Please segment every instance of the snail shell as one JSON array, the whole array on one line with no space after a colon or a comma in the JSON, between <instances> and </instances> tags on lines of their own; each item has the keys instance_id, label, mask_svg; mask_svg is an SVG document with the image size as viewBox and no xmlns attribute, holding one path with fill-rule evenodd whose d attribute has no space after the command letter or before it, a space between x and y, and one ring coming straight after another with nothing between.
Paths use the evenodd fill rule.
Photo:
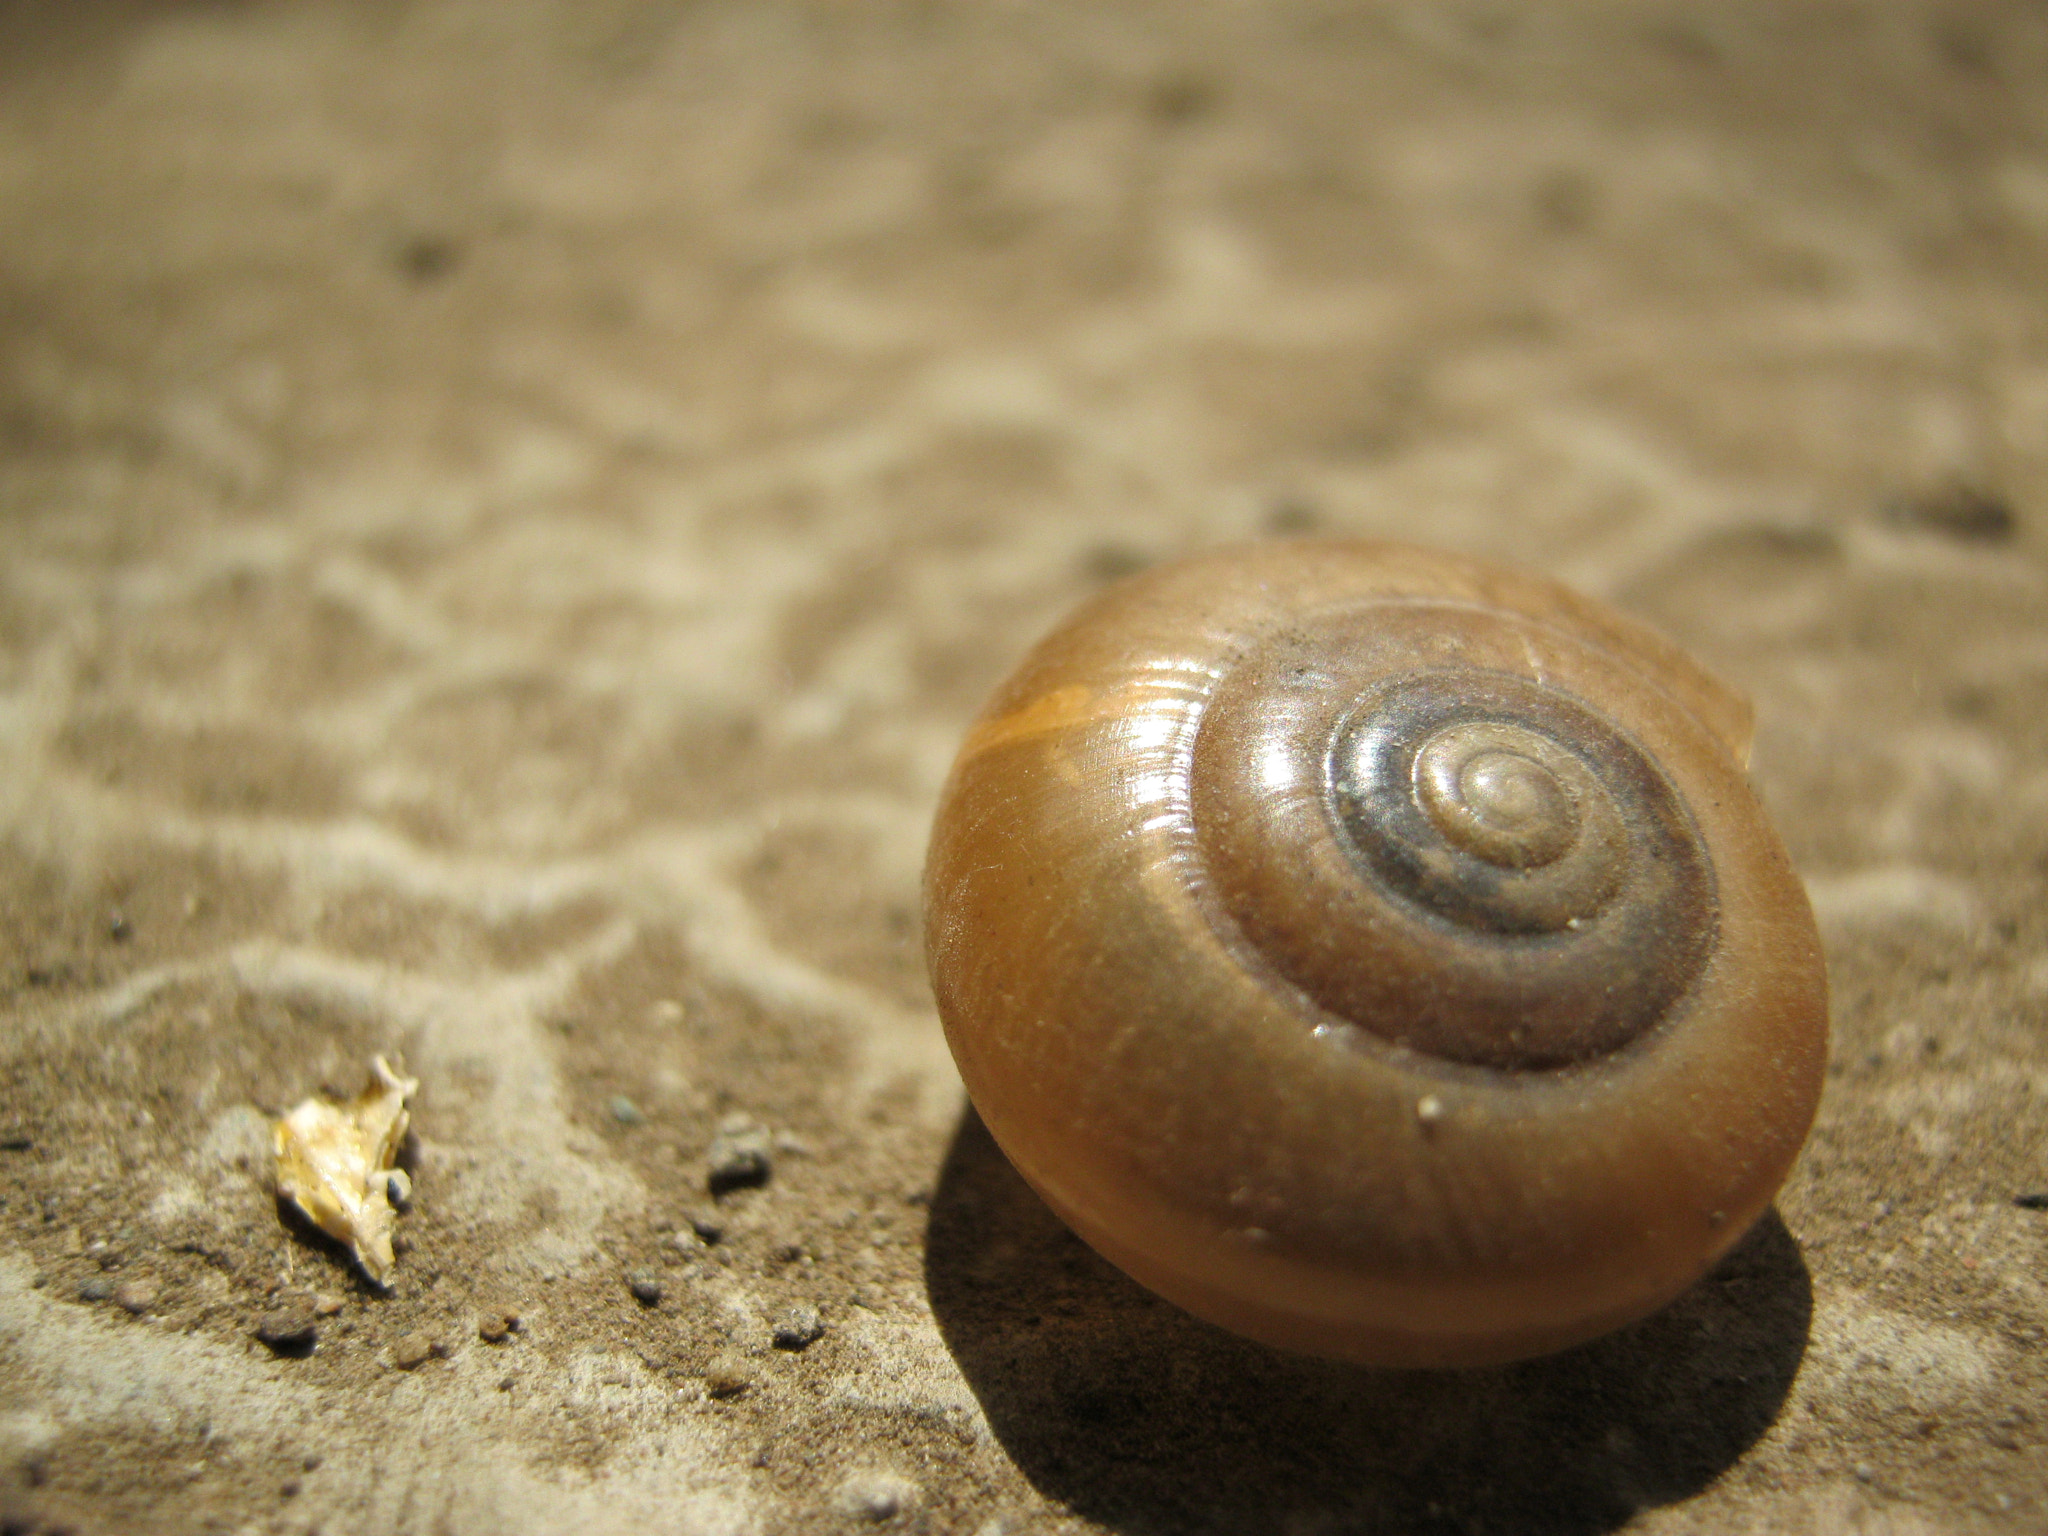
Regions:
<instances>
[{"instance_id":1,"label":"snail shell","mask_svg":"<svg viewBox=\"0 0 2048 1536\"><path fill-rule=\"evenodd\" d=\"M1107 1259L1184 1309L1257 1340L1311 1353L1389 1365L1484 1364L1557 1350L1643 1317L1687 1288L1764 1212L1812 1124L1824 1066L1827 1008L1822 956L1806 895L1745 779L1748 704L1646 629L1549 581L1440 553L1393 545L1312 541L1244 547L1152 570L1102 594L1039 644L972 726L944 792L926 872L929 963L939 1010L967 1088L993 1136L1046 1202Z\"/></svg>"}]
</instances>

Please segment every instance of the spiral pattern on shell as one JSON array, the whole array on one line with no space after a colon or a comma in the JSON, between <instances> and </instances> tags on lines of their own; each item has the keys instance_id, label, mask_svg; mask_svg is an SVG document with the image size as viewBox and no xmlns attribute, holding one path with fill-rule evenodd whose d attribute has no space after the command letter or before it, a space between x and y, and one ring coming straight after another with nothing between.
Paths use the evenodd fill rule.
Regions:
<instances>
[{"instance_id":1,"label":"spiral pattern on shell","mask_svg":"<svg viewBox=\"0 0 2048 1536\"><path fill-rule=\"evenodd\" d=\"M1551 1350L1639 1317L1690 1284L1764 1210L1811 1123L1825 1043L1825 979L1805 896L1745 782L1748 706L1647 630L1541 579L1401 546L1314 541L1230 551L1150 572L1107 593L1042 642L970 732L944 796L926 877L934 993L970 1094L1010 1159L1081 1235L1139 1280L1198 1314L1275 1344L1387 1364L1471 1363Z\"/></svg>"}]
</instances>

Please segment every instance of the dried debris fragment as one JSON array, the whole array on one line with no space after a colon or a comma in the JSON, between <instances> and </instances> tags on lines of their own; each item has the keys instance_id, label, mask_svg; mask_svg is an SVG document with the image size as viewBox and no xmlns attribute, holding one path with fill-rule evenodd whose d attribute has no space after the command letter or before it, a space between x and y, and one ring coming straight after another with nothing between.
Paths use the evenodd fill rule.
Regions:
<instances>
[{"instance_id":1,"label":"dried debris fragment","mask_svg":"<svg viewBox=\"0 0 2048 1536\"><path fill-rule=\"evenodd\" d=\"M343 1103L324 1097L309 1098L291 1110L273 1127L278 1191L323 1231L348 1247L364 1274L378 1287L387 1287L394 1262L392 1235L394 1186L402 1188L399 1201L409 1200L410 1184L398 1185L404 1174L393 1165L409 1124L407 1101L418 1088L417 1081L400 1075L382 1056L374 1057L369 1081L354 1099Z\"/></svg>"}]
</instances>

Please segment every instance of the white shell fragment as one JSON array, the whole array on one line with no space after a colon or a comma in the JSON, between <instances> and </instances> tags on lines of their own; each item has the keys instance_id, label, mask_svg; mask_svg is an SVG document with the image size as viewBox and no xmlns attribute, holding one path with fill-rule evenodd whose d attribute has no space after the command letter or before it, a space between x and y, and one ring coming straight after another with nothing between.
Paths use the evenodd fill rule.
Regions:
<instances>
[{"instance_id":1,"label":"white shell fragment","mask_svg":"<svg viewBox=\"0 0 2048 1536\"><path fill-rule=\"evenodd\" d=\"M393 1163L410 1124L406 1102L417 1089L418 1081L399 1075L382 1056L376 1056L365 1088L351 1101L342 1104L326 1097L307 1098L274 1124L277 1189L323 1231L348 1247L365 1275L378 1287L387 1287L394 1261L391 1233L394 1214L390 1194L394 1186L411 1189Z\"/></svg>"}]
</instances>

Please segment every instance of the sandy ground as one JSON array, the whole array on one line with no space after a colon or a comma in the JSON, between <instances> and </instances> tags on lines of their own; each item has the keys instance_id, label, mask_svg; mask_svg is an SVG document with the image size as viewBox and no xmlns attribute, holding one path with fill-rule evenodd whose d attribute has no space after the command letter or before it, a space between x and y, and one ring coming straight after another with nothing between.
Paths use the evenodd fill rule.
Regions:
<instances>
[{"instance_id":1,"label":"sandy ground","mask_svg":"<svg viewBox=\"0 0 2048 1536\"><path fill-rule=\"evenodd\" d=\"M653 3L76 4L0 7L0 1530L16 1532L1365 1532L2038 1532L2048 1525L2048 1209L2048 1063L2048 12L2028 5ZM1033 636L1102 582L1178 551L1308 530L1416 538L1548 569L1662 627L1757 699L1756 780L1816 898L1836 992L1833 1061L1820 1126L1774 1217L1709 1281L1642 1328L1552 1361L1467 1375L1376 1374L1242 1346L1145 1296L1064 1234L964 1113L922 974L917 879L930 808L964 722ZM265 1119L323 1084L352 1088L380 1050L422 1079L396 1292L380 1297L272 1199ZM719 1127L767 1138L767 1183L710 1194ZM311 1347L273 1351L254 1331L281 1312L316 1330Z\"/></svg>"}]
</instances>

